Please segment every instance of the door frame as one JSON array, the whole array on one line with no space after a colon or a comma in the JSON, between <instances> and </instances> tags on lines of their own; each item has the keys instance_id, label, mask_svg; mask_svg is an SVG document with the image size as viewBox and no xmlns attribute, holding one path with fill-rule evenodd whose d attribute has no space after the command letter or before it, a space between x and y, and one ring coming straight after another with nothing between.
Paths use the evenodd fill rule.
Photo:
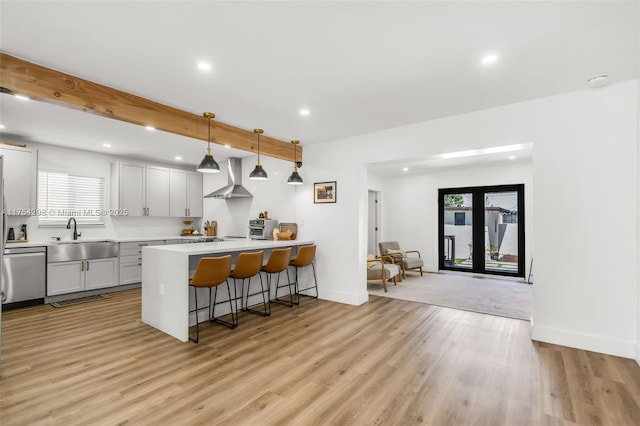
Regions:
<instances>
[{"instance_id":1,"label":"door frame","mask_svg":"<svg viewBox=\"0 0 640 426\"><path fill-rule=\"evenodd\" d=\"M524 278L526 265L525 248L525 184L510 184L506 185L498 185L450 188L438 188L438 246L439 250L438 261L440 270L449 270L453 271L507 276ZM484 194L490 192L517 192L518 218L518 267L516 272L492 270L487 270L485 266L485 234L484 229L485 211ZM460 194L463 193L472 193L472 238L473 242L472 269L445 265L444 218L444 196L448 194Z\"/></svg>"}]
</instances>

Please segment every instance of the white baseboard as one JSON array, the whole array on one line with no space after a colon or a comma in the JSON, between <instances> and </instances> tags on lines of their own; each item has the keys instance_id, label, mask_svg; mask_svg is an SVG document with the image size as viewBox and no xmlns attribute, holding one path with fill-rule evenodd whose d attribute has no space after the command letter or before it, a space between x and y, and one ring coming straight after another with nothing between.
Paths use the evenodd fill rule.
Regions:
<instances>
[{"instance_id":1,"label":"white baseboard","mask_svg":"<svg viewBox=\"0 0 640 426\"><path fill-rule=\"evenodd\" d=\"M640 350L636 342L617 339L604 336L591 334L545 326L534 325L532 320L531 329L531 339L538 341L565 346L611 355L634 359L640 364L639 358Z\"/></svg>"},{"instance_id":2,"label":"white baseboard","mask_svg":"<svg viewBox=\"0 0 640 426\"><path fill-rule=\"evenodd\" d=\"M334 290L320 289L319 296L320 299L336 302L346 304L358 306L368 302L369 296L367 291L355 293L336 291Z\"/></svg>"},{"instance_id":3,"label":"white baseboard","mask_svg":"<svg viewBox=\"0 0 640 426\"><path fill-rule=\"evenodd\" d=\"M439 269L437 265L425 264L423 268L424 271L427 272L432 272L434 273L439 271Z\"/></svg>"}]
</instances>

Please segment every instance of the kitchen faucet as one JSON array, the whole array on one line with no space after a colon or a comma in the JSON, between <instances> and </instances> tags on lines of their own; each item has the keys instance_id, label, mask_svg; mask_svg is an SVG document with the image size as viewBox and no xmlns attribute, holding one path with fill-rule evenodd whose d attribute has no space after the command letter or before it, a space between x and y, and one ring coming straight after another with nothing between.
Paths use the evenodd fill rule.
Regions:
<instances>
[{"instance_id":1,"label":"kitchen faucet","mask_svg":"<svg viewBox=\"0 0 640 426\"><path fill-rule=\"evenodd\" d=\"M78 238L81 234L77 232L77 223L75 218L74 217L70 217L67 223L66 229L71 229L71 221L73 221L73 240L77 240Z\"/></svg>"}]
</instances>

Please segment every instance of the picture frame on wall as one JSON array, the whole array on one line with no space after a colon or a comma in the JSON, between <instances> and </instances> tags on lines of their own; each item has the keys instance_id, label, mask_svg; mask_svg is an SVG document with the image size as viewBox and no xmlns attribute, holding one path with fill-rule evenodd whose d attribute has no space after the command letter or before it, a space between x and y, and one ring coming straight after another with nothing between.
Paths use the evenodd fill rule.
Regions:
<instances>
[{"instance_id":1,"label":"picture frame on wall","mask_svg":"<svg viewBox=\"0 0 640 426\"><path fill-rule=\"evenodd\" d=\"M337 199L337 181L331 181L329 182L322 182L314 183L314 203L336 203Z\"/></svg>"}]
</instances>

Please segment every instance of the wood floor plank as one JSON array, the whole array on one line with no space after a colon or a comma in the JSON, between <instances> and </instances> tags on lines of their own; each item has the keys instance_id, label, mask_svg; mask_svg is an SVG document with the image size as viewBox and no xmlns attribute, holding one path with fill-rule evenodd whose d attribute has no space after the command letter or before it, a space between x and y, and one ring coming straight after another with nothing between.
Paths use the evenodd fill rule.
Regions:
<instances>
[{"instance_id":1,"label":"wood floor plank","mask_svg":"<svg viewBox=\"0 0 640 426\"><path fill-rule=\"evenodd\" d=\"M3 376L0 380L0 425L232 424L237 425L371 425L410 424L453 425L465 424L500 425L637 425L640 418L640 368L631 360L531 341L528 322L373 296L369 303L358 307L306 298L296 308L274 305L271 317L266 318L241 312L240 327L234 330L208 323L201 324L200 344L180 342L140 322L140 289L112 293L108 299L57 309L46 305L2 312L2 341Z\"/></svg>"}]
</instances>

